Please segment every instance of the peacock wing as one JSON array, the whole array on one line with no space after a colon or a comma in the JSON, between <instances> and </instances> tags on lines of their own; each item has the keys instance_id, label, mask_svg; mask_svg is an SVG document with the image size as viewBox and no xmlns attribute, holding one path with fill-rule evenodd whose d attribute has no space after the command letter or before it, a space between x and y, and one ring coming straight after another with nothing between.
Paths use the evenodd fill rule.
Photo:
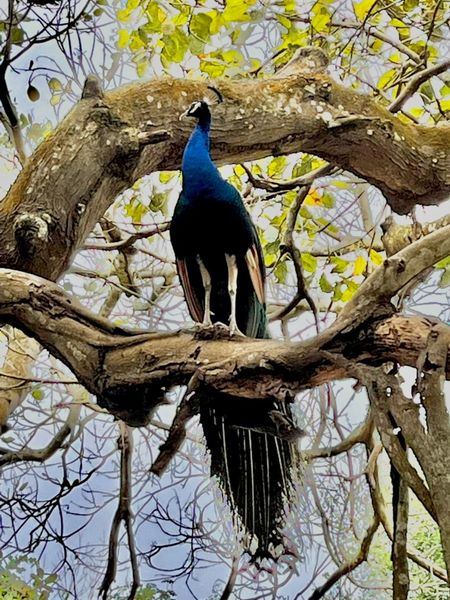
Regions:
<instances>
[{"instance_id":1,"label":"peacock wing","mask_svg":"<svg viewBox=\"0 0 450 600\"><path fill-rule=\"evenodd\" d=\"M177 271L180 279L190 314L193 320L201 323L203 320L204 309L203 286L201 279L200 269L196 258L187 256L189 257L176 258Z\"/></svg>"}]
</instances>

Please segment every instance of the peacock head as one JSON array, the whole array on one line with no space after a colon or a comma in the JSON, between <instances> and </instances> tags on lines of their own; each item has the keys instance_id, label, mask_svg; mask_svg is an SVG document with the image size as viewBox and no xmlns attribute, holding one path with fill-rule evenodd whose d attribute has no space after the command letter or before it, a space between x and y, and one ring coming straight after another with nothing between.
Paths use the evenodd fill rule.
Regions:
<instances>
[{"instance_id":1,"label":"peacock head","mask_svg":"<svg viewBox=\"0 0 450 600\"><path fill-rule=\"evenodd\" d=\"M210 106L222 103L223 101L223 97L220 91L216 88L212 86L206 86L209 91L203 100L199 101L194 101L190 106L180 117L180 119L187 117L193 117L197 119L201 122L209 121L211 118Z\"/></svg>"},{"instance_id":2,"label":"peacock head","mask_svg":"<svg viewBox=\"0 0 450 600\"><path fill-rule=\"evenodd\" d=\"M204 120L210 118L210 114L211 115L208 103L205 101L194 101L190 106L181 116L180 114L180 119L187 117L191 117L195 118L199 120Z\"/></svg>"}]
</instances>

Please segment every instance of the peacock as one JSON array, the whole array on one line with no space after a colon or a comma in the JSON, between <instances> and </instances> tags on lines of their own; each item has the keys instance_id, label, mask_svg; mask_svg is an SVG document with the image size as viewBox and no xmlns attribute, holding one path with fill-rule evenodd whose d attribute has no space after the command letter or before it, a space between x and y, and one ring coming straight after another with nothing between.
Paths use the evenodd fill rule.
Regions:
<instances>
[{"instance_id":1,"label":"peacock","mask_svg":"<svg viewBox=\"0 0 450 600\"><path fill-rule=\"evenodd\" d=\"M218 322L229 325L230 333L239 333L256 338L268 338L265 299L265 271L261 245L254 225L236 188L223 179L209 154L211 115L209 103L203 100L194 102L182 116L196 118L197 124L185 148L182 160L182 187L171 222L170 233L179 277L190 314L194 321L209 327ZM215 392L200 402L200 420L211 459L211 474L217 477L234 515L241 528L244 548L254 560L278 557L284 550L282 530L285 518L284 504L290 495L297 453L294 441L275 436L280 423L295 432L290 405L278 401L245 399Z\"/></svg>"}]
</instances>

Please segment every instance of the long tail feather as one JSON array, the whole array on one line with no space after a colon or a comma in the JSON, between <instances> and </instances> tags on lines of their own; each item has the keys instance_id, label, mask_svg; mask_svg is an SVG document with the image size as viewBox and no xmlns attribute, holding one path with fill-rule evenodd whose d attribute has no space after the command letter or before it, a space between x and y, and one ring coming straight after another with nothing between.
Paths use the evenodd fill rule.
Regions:
<instances>
[{"instance_id":1,"label":"long tail feather","mask_svg":"<svg viewBox=\"0 0 450 600\"><path fill-rule=\"evenodd\" d=\"M260 427L264 431L255 431L254 415L268 415L274 408L282 413L289 420L293 420L289 405L260 400L251 401L229 396L218 395L201 404L200 417L207 445L211 455L211 473L217 477L233 513L245 532L242 541L245 549L255 560L265 558L276 558L282 553L283 547L282 531L285 513L284 507L291 494L293 485L294 469L297 462L297 450L295 444L265 432L260 418ZM252 429L240 426L246 421L243 409L252 422Z\"/></svg>"}]
</instances>

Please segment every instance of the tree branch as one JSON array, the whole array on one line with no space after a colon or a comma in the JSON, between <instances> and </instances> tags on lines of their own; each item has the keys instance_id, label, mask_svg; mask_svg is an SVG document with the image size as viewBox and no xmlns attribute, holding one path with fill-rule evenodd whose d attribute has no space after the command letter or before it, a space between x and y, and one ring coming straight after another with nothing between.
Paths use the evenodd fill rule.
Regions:
<instances>
[{"instance_id":1,"label":"tree branch","mask_svg":"<svg viewBox=\"0 0 450 600\"><path fill-rule=\"evenodd\" d=\"M411 78L406 86L399 95L389 106L389 111L393 113L398 112L419 88L422 84L433 76L437 75L444 72L450 68L450 59L438 64L422 70L417 73Z\"/></svg>"},{"instance_id":2,"label":"tree branch","mask_svg":"<svg viewBox=\"0 0 450 600\"><path fill-rule=\"evenodd\" d=\"M0 206L0 265L36 273L54 281L61 276L70 262L73 252L82 246L86 237L117 195L143 176L155 171L179 168L182 151L191 127L179 121L178 116L191 101L204 97L206 82L165 79L127 86L106 94L89 94L80 101L58 127L34 152ZM369 98L341 86L322 73L295 74L283 79L215 82L226 101L215 109L212 137L212 155L221 164L302 151L316 154L334 165L350 171L379 187L393 208L400 213L408 212L416 204L428 204L442 202L450 194L450 127L430 128L404 123Z\"/></svg>"},{"instance_id":3,"label":"tree branch","mask_svg":"<svg viewBox=\"0 0 450 600\"><path fill-rule=\"evenodd\" d=\"M132 424L146 424L157 406L164 398L163 388L186 383L196 374L201 385L226 393L250 398L291 398L296 391L340 378L358 376L357 361L377 364L391 360L402 364L415 366L420 352L426 347L432 324L427 318L392 316L388 309L372 316L372 309L342 318L343 310L334 323L315 338L298 343L230 337L227 330L214 329L211 339L206 339L203 331L154 334L122 329L91 313L67 295L56 285L29 274L0 269L0 319L19 327L34 337L56 357L62 360L89 391L97 395L101 405ZM450 327L442 325L442 335L450 340ZM446 360L446 374L450 378L450 361ZM367 289L372 290L370 279ZM425 243L426 238L415 243ZM432 252L429 260L435 260Z\"/></svg>"},{"instance_id":4,"label":"tree branch","mask_svg":"<svg viewBox=\"0 0 450 600\"><path fill-rule=\"evenodd\" d=\"M337 569L332 575L328 577L327 581L315 590L308 600L317 600L323 597L337 581L355 569L367 559L372 541L379 525L378 517L375 515L372 522L369 526L364 537L361 542L361 545L355 557Z\"/></svg>"}]
</instances>

